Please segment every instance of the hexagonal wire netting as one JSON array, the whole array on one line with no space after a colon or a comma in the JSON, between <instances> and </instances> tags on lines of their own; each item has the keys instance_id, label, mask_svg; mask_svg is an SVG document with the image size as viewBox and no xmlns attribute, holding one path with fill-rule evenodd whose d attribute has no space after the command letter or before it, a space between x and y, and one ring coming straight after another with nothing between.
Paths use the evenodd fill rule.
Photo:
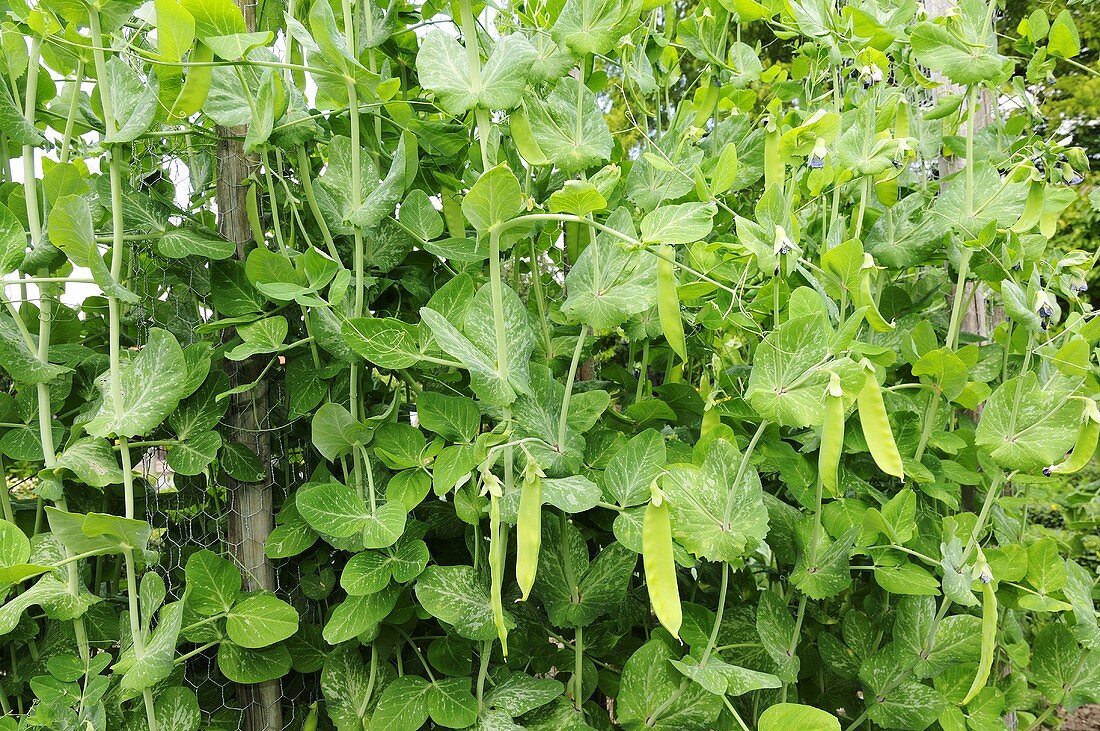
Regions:
<instances>
[{"instance_id":1,"label":"hexagonal wire netting","mask_svg":"<svg viewBox=\"0 0 1100 731\"><path fill-rule=\"evenodd\" d=\"M253 524L269 522L288 493L305 481L303 460L291 460L305 448L293 438L287 416L285 392L278 368L272 368L265 377L267 409L255 415L262 436L271 440L272 459L264 467L271 489L269 502L258 505L247 514L240 514L232 497L231 479L214 464L197 477L175 474L168 463L165 447L152 447L133 460L145 479L145 517L155 529L151 546L160 556L154 568L165 580L170 598L181 599L184 588L184 568L189 555L205 548L236 562L245 576L245 589L251 582L239 560L242 537L251 535ZM167 260L156 253L156 240L134 242L131 252L134 278L131 284L143 300L132 311L133 324L140 334L138 346L146 340L151 327L169 329L184 347L197 340L195 328L216 317L204 302L210 291L210 271L185 261ZM217 646L191 654L183 665L186 682L197 692L204 715L203 729L242 729L249 704L257 703L252 694L224 677L217 666ZM281 681L283 729L299 728L308 706L320 696L317 676L292 673ZM274 592L297 608L304 623L318 622L316 605L301 592L302 577L296 562L283 562L273 567ZM169 164L175 191L191 190L190 196L206 195L213 186L212 172L204 171L201 157L213 158L210 151L191 158L200 161L186 167ZM225 441L243 441L252 436L233 429L228 418L222 422ZM181 653L197 649L185 645Z\"/></svg>"}]
</instances>

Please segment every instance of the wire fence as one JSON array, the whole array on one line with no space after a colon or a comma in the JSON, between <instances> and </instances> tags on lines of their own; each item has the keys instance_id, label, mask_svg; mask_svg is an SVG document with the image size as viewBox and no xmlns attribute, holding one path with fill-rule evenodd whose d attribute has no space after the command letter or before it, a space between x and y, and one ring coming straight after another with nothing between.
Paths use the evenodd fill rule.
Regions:
<instances>
[{"instance_id":1,"label":"wire fence","mask_svg":"<svg viewBox=\"0 0 1100 731\"><path fill-rule=\"evenodd\" d=\"M259 577L255 566L242 565L241 555L262 555L262 544L250 552L243 549L259 525L264 536L285 497L306 480L304 455L306 448L292 433L280 369L275 369L263 380L265 411L250 411L250 424L243 426L227 416L221 429L225 442L269 445L260 485L269 486L264 502L234 500L234 489L249 489L249 483L238 483L214 464L199 476L183 476L171 470L164 447L154 447L142 454L139 466L146 486L145 518L154 528L153 548L160 556L154 569L164 577L171 598L182 599L187 558L203 548L233 560L243 572L243 589L254 590L267 586L298 610L303 626L320 622L316 598L323 596L316 578L305 576L298 561L286 561L269 568L269 577ZM132 311L132 325L138 334L137 348L144 344L152 327L171 330L183 346L196 341L195 328L214 317L208 302L211 290L209 269L158 255L155 241L134 242L129 260L135 263L133 285L143 300ZM253 689L242 689L220 673L216 647L191 656L184 665L184 678L197 695L204 714L202 729L244 729L250 705L264 702ZM282 679L275 701L282 705L283 729L299 729L310 704L321 696L315 667L304 667L311 672L293 673ZM186 191L191 183L205 184L193 167L173 166L173 188ZM207 195L202 188L191 195ZM248 374L237 374L243 381Z\"/></svg>"}]
</instances>

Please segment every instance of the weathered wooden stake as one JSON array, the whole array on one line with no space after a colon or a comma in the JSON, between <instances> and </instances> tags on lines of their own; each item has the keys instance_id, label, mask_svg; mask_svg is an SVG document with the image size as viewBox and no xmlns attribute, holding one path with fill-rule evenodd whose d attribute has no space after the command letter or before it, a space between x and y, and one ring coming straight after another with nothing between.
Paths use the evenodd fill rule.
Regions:
<instances>
[{"instance_id":1,"label":"weathered wooden stake","mask_svg":"<svg viewBox=\"0 0 1100 731\"><path fill-rule=\"evenodd\" d=\"M275 590L276 580L274 568L264 553L264 545L273 528L273 483L270 439L267 433L269 407L267 383L261 379L251 391L233 395L227 420L234 441L245 445L257 455L264 471L261 481L253 483L227 478L230 506L228 521L228 537L234 557L244 574L244 587L248 590ZM216 193L219 232L236 244L237 259L243 260L252 246L253 237L246 210L247 178L257 164L256 158L245 155L243 144L246 127L219 128L216 156ZM259 684L237 686L237 698L244 708L243 731L280 731L283 727L281 700L281 683L277 680ZM232 387L249 383L260 377L259 367L246 362L231 368L229 374ZM246 0L234 0L242 12L249 31L255 30L255 7Z\"/></svg>"}]
</instances>

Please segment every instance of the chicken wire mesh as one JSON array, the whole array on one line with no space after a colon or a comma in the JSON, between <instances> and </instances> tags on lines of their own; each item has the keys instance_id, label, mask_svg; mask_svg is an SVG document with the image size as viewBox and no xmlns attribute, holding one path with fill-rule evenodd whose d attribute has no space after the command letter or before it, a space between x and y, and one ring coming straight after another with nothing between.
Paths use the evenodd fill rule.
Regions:
<instances>
[{"instance_id":1,"label":"chicken wire mesh","mask_svg":"<svg viewBox=\"0 0 1100 731\"><path fill-rule=\"evenodd\" d=\"M242 571L244 590L268 589L297 608L303 625L319 622L317 603L302 588L311 584L296 561L271 562L263 558L263 542L285 497L306 480L304 455L308 446L295 436L288 415L279 361L269 369L251 364L230 364L227 373L233 383L250 383L264 370L254 390L227 400L231 402L221 430L225 442L243 444L267 458L258 463L263 477L257 482L237 482L215 463L200 475L186 476L173 472L164 446L147 448L137 465L145 484L145 518L154 528L152 547L160 556L154 569L164 577L171 598L182 598L187 557L204 548L232 560ZM142 300L130 310L130 325L137 334L133 347L142 347L154 327L171 331L183 347L197 340L196 328L216 318L207 303L211 292L210 269L190 261L166 259L158 253L155 239L135 240L130 245L131 284ZM183 671L187 683L196 691L204 714L203 729L264 728L248 724L265 695L227 680L218 668L216 645L187 656ZM178 204L214 197L214 145L212 139L205 150L188 141L184 156L164 161L161 172L170 176L161 189L172 189ZM282 729L299 728L310 704L320 696L317 673L291 674L266 689L266 703L282 704ZM132 178L135 188L148 181Z\"/></svg>"}]
</instances>

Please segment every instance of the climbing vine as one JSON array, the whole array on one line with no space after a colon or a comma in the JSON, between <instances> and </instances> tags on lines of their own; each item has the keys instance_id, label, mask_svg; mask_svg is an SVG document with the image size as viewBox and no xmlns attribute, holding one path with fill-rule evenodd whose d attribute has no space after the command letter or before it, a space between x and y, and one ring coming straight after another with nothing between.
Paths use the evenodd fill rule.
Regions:
<instances>
[{"instance_id":1,"label":"climbing vine","mask_svg":"<svg viewBox=\"0 0 1100 731\"><path fill-rule=\"evenodd\" d=\"M6 473L30 476L1 493L0 729L557 729L926 730L1038 729L1060 710L1100 700L1100 632L1093 600L1097 577L1028 520L1028 487L1074 474L1091 460L1100 432L1096 356L1100 327L1084 294L1096 253L1048 246L1089 162L1038 115L1037 85L1082 52L1071 14L1037 11L1015 28L999 27L996 1L966 0L935 16L913 2L571 0L507 4L296 1L242 7L229 0L9 2L0 23L0 386L0 448ZM208 681L240 685L242 694L207 694ZM272 520L249 523L241 505L258 505Z\"/></svg>"}]
</instances>

